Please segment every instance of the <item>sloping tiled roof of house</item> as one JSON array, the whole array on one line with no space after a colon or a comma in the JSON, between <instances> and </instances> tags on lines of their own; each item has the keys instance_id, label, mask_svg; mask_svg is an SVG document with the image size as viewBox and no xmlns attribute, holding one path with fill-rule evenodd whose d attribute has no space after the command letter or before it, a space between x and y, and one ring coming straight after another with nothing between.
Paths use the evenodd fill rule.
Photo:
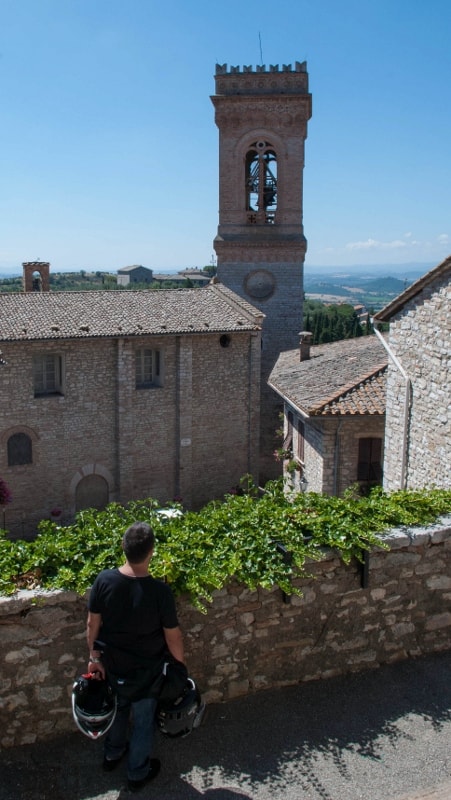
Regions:
<instances>
[{"instance_id":1,"label":"sloping tiled roof of house","mask_svg":"<svg viewBox=\"0 0 451 800\"><path fill-rule=\"evenodd\" d=\"M385 349L376 336L366 336L358 338L343 340L329 344L312 346L310 350L310 358L300 362L299 350L287 351L281 354L270 376L269 383L277 392L293 405L309 416L322 415L346 415L367 414L380 415L385 413L385 375L388 359Z\"/></svg>"},{"instance_id":2,"label":"sloping tiled roof of house","mask_svg":"<svg viewBox=\"0 0 451 800\"><path fill-rule=\"evenodd\" d=\"M366 414L381 415L385 413L386 397L386 366L364 378L360 378L359 384L311 412L314 415L318 414L347 415Z\"/></svg>"},{"instance_id":3,"label":"sloping tiled roof of house","mask_svg":"<svg viewBox=\"0 0 451 800\"><path fill-rule=\"evenodd\" d=\"M200 333L211 331L223 332L260 330L264 315L258 310L220 284L210 284L205 288L152 291L108 291L0 293L0 341L45 340L81 338Z\"/></svg>"},{"instance_id":4,"label":"sloping tiled roof of house","mask_svg":"<svg viewBox=\"0 0 451 800\"><path fill-rule=\"evenodd\" d=\"M142 265L130 265L121 268L117 270L118 274L124 274L129 273L135 270L141 270L143 269L149 272L153 271L149 268L145 267Z\"/></svg>"},{"instance_id":5,"label":"sloping tiled roof of house","mask_svg":"<svg viewBox=\"0 0 451 800\"><path fill-rule=\"evenodd\" d=\"M437 266L422 276L382 309L375 314L374 318L381 321L388 321L399 311L403 308L405 304L418 295L426 286L440 278L449 283L451 279L451 255Z\"/></svg>"}]
</instances>

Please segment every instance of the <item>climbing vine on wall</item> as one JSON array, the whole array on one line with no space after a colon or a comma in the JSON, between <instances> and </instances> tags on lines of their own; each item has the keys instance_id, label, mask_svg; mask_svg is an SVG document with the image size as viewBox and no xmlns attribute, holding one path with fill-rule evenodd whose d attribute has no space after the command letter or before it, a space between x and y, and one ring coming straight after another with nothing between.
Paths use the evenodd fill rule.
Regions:
<instances>
[{"instance_id":1,"label":"climbing vine on wall","mask_svg":"<svg viewBox=\"0 0 451 800\"><path fill-rule=\"evenodd\" d=\"M342 498L310 493L289 497L285 491L282 479L268 484L262 493L246 475L239 492L235 490L220 501L211 502L200 511L169 517L158 515L158 502L153 499L132 502L125 506L113 502L102 511L90 509L79 512L73 524L64 526L50 520L41 522L38 536L32 541L9 541L4 533L0 540L0 594L10 594L25 586L66 589L84 593L100 570L122 564L121 536L127 526L137 520L147 521L154 527L157 542L152 563L152 575L169 581L177 593L188 593L194 605L204 607L211 599L212 593L234 578L249 588L278 586L289 595L295 591L291 583L293 576L306 574L309 559L319 559L323 548L334 548L346 564L354 558L361 560L363 552L377 545L383 546L382 533L392 527L424 525L451 511L451 491L433 489L420 492L385 492L378 486L366 497L356 496L351 488Z\"/></svg>"}]
</instances>

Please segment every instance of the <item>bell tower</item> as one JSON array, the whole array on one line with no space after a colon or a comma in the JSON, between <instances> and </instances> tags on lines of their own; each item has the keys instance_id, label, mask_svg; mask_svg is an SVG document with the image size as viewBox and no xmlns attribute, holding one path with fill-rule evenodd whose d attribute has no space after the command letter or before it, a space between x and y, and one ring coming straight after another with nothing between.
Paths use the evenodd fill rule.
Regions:
<instances>
[{"instance_id":1,"label":"bell tower","mask_svg":"<svg viewBox=\"0 0 451 800\"><path fill-rule=\"evenodd\" d=\"M260 451L261 479L266 480L278 474L273 452L277 444L275 430L280 427L279 401L266 382L280 352L298 347L299 333L302 329L303 283L303 267L307 244L302 225L304 146L311 109L306 63L296 62L293 69L291 65L276 66L238 67L216 66L215 84L216 94L212 97L219 134L219 224L214 246L217 257L217 274L220 281L263 312L261 423Z\"/></svg>"}]
</instances>

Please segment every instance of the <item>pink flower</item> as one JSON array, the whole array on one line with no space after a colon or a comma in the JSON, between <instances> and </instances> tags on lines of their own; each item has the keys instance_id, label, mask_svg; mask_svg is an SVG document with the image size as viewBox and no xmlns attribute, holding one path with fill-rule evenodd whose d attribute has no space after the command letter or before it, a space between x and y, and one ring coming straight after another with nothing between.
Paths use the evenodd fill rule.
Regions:
<instances>
[{"instance_id":1,"label":"pink flower","mask_svg":"<svg viewBox=\"0 0 451 800\"><path fill-rule=\"evenodd\" d=\"M12 502L12 494L9 488L4 480L0 476L0 506L8 504Z\"/></svg>"}]
</instances>

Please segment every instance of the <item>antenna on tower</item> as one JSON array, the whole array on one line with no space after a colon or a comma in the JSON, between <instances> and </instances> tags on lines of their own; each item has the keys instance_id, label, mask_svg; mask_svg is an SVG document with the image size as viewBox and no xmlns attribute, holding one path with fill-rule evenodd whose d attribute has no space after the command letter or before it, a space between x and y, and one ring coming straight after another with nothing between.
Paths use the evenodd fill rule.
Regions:
<instances>
[{"instance_id":1,"label":"antenna on tower","mask_svg":"<svg viewBox=\"0 0 451 800\"><path fill-rule=\"evenodd\" d=\"M262 66L263 64L263 60L262 47L261 34L259 31L259 39L260 57L260 62Z\"/></svg>"}]
</instances>

